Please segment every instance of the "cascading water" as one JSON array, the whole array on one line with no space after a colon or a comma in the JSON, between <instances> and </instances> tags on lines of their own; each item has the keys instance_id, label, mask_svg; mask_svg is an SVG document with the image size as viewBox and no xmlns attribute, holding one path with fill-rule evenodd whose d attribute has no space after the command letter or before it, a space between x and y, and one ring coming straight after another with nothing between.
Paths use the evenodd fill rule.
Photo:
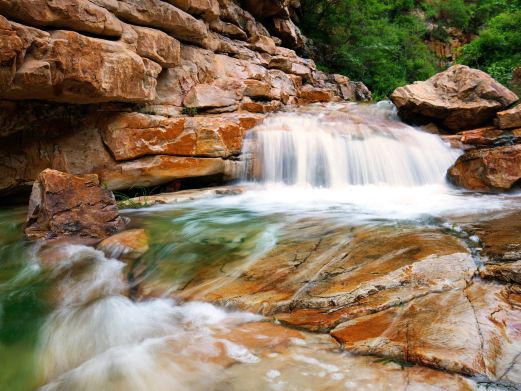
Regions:
<instances>
[{"instance_id":1,"label":"cascading water","mask_svg":"<svg viewBox=\"0 0 521 391\"><path fill-rule=\"evenodd\" d=\"M250 156L247 178L267 184L280 184L317 187L334 188L356 185L418 186L443 182L447 168L454 162L460 152L445 145L439 137L419 130L400 122L394 111L394 107L386 101L376 105L334 105L324 108L319 112L305 112L278 114L270 118L252 132L245 143L246 156Z\"/></svg>"},{"instance_id":2,"label":"cascading water","mask_svg":"<svg viewBox=\"0 0 521 391\"><path fill-rule=\"evenodd\" d=\"M401 123L388 103L373 105L316 105L296 112L275 114L251 132L245 144L246 179L261 185L246 184L243 194L210 198L123 212L135 227L146 229L151 249L134 263L126 264L88 246L56 244L47 248L28 244L20 238L24 211L0 216L0 357L10 357L0 365L0 389L55 391L107 391L178 390L184 391L345 390L432 389L420 378L416 385L407 368L398 369L376 362L372 357L341 355L329 335L305 334L271 323L271 315L265 318L249 312L235 312L196 300L203 300L261 313L270 301L277 301L278 310L285 312L294 303L305 303L310 308L334 297L326 290L315 296L314 289L331 276L340 278L360 265L349 264L349 270L338 267L356 251L375 264L361 274L396 283L395 275L379 266L404 254L422 252L422 243L394 243L390 253L377 257L369 248L348 247L353 239L364 242L364 228L422 231L426 224L435 241L439 230L455 229L451 219L462 214L465 219L518 207L521 201L511 196L469 194L445 185L445 172L461 152L449 148L438 137Z\"/></svg>"}]
</instances>

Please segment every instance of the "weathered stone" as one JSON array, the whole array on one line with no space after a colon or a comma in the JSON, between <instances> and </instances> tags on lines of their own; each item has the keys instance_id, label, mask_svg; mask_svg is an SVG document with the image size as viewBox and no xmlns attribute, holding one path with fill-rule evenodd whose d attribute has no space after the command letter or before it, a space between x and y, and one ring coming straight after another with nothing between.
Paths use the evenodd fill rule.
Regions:
<instances>
[{"instance_id":1,"label":"weathered stone","mask_svg":"<svg viewBox=\"0 0 521 391\"><path fill-rule=\"evenodd\" d=\"M156 78L161 69L158 64L142 58L119 43L87 37L71 31L55 31L45 40L38 39L38 45L31 46L31 51L25 55L21 64L17 68L11 83L0 86L0 97L11 99L42 99L80 103L87 103L111 101L143 101L152 100L155 95Z\"/></svg>"},{"instance_id":2,"label":"weathered stone","mask_svg":"<svg viewBox=\"0 0 521 391\"><path fill-rule=\"evenodd\" d=\"M140 56L145 57L160 64L163 67L169 68L178 65L180 61L180 44L178 40L158 30L143 27L133 26L133 28L137 34L136 51Z\"/></svg>"},{"instance_id":3,"label":"weathered stone","mask_svg":"<svg viewBox=\"0 0 521 391\"><path fill-rule=\"evenodd\" d=\"M178 8L165 2L158 0L120 0L113 3L113 7L109 8L117 17L126 22L148 27L158 28L173 35L175 38L192 43L199 44L208 36L208 29L204 23ZM105 0L92 0L92 2L103 4Z\"/></svg>"},{"instance_id":4,"label":"weathered stone","mask_svg":"<svg viewBox=\"0 0 521 391\"><path fill-rule=\"evenodd\" d=\"M130 206L133 204L143 204L149 206L167 204L172 204L189 201L232 195L237 195L244 192L246 188L239 186L215 186L217 187L183 190L170 193L163 193L154 195L134 197L128 200L122 201L119 204L123 207Z\"/></svg>"},{"instance_id":5,"label":"weathered stone","mask_svg":"<svg viewBox=\"0 0 521 391\"><path fill-rule=\"evenodd\" d=\"M7 192L18 190L29 190L40 172L47 168L51 168L76 175L88 173L99 173L101 168L111 166L114 162L104 146L95 122L97 116L89 114L88 106L80 105L60 105L40 104L34 103L31 107L19 101L12 115L19 117L12 120L14 129L19 134L4 141L0 144L0 170L3 174L0 178L0 191Z\"/></svg>"},{"instance_id":6,"label":"weathered stone","mask_svg":"<svg viewBox=\"0 0 521 391\"><path fill-rule=\"evenodd\" d=\"M521 128L521 104L511 109L499 112L497 114L498 125L500 129L504 129Z\"/></svg>"},{"instance_id":7,"label":"weathered stone","mask_svg":"<svg viewBox=\"0 0 521 391\"><path fill-rule=\"evenodd\" d=\"M448 177L451 182L457 185L471 190L486 191L504 191L510 189L521 177L521 145L515 145L487 149L471 150L462 155L448 171Z\"/></svg>"},{"instance_id":8,"label":"weathered stone","mask_svg":"<svg viewBox=\"0 0 521 391\"><path fill-rule=\"evenodd\" d=\"M477 237L482 248L480 252L480 257L483 264L480 268L480 275L484 278L490 278L504 281L521 283L521 237L519 233L521 229L521 213L515 210L502 213L499 217L495 214L490 216L484 215L476 222L462 222L464 229Z\"/></svg>"},{"instance_id":9,"label":"weathered stone","mask_svg":"<svg viewBox=\"0 0 521 391\"><path fill-rule=\"evenodd\" d=\"M269 78L272 88L271 95L273 99L280 100L284 103L287 103L290 97L294 97L298 95L298 90L293 79L285 73L279 70L269 70Z\"/></svg>"},{"instance_id":10,"label":"weathered stone","mask_svg":"<svg viewBox=\"0 0 521 391\"><path fill-rule=\"evenodd\" d=\"M111 117L104 121L102 132L104 141L114 156L116 160L128 160L147 155L166 155L212 157L227 157L240 153L245 132L261 120L262 116L238 114L215 116L202 116L173 118L133 113L122 113Z\"/></svg>"},{"instance_id":11,"label":"weathered stone","mask_svg":"<svg viewBox=\"0 0 521 391\"><path fill-rule=\"evenodd\" d=\"M272 96L271 91L271 86L267 83L263 81L249 79L244 81L244 93L243 91L244 96L256 98L269 98Z\"/></svg>"},{"instance_id":12,"label":"weathered stone","mask_svg":"<svg viewBox=\"0 0 521 391\"><path fill-rule=\"evenodd\" d=\"M263 19L286 13L287 1L283 0L243 0L242 3L245 9L257 18Z\"/></svg>"},{"instance_id":13,"label":"weathered stone","mask_svg":"<svg viewBox=\"0 0 521 391\"><path fill-rule=\"evenodd\" d=\"M210 24L210 28L215 31L219 33L227 36L231 38L242 40L246 40L247 36L245 32L239 27L234 24L221 21L220 19L214 21Z\"/></svg>"},{"instance_id":14,"label":"weathered stone","mask_svg":"<svg viewBox=\"0 0 521 391\"><path fill-rule=\"evenodd\" d=\"M219 16L220 12L219 8L219 4L217 0L167 0L167 2L195 16L200 16L207 21L211 22L216 20Z\"/></svg>"},{"instance_id":15,"label":"weathered stone","mask_svg":"<svg viewBox=\"0 0 521 391\"><path fill-rule=\"evenodd\" d=\"M224 170L224 163L222 159L218 158L206 158L178 157L162 155L148 156L135 161L125 162L113 168L101 170L100 175L101 182L112 189L122 189L134 187L150 187L170 182L177 179L202 177L212 175L223 174Z\"/></svg>"},{"instance_id":16,"label":"weathered stone","mask_svg":"<svg viewBox=\"0 0 521 391\"><path fill-rule=\"evenodd\" d=\"M289 19L277 18L272 19L272 33L281 39L283 44L291 48L300 49L304 44L304 38L298 27Z\"/></svg>"},{"instance_id":17,"label":"weathered stone","mask_svg":"<svg viewBox=\"0 0 521 391\"><path fill-rule=\"evenodd\" d=\"M123 113L108 117L102 126L102 133L104 142L108 147L117 161L134 159L145 155L164 154L185 156L194 154L196 143L196 135L192 132L184 132L185 118L168 118L143 114L133 113Z\"/></svg>"},{"instance_id":18,"label":"weathered stone","mask_svg":"<svg viewBox=\"0 0 521 391\"><path fill-rule=\"evenodd\" d=\"M240 110L255 113L270 113L278 110L282 107L282 103L277 100L273 100L269 102L263 102L253 101L250 99L245 98L240 105Z\"/></svg>"},{"instance_id":19,"label":"weathered stone","mask_svg":"<svg viewBox=\"0 0 521 391\"><path fill-rule=\"evenodd\" d=\"M75 176L54 170L47 169L41 172L33 187L25 230L26 235L31 239L49 239L63 237L83 237L95 239L103 239L115 233L123 227L124 223L119 214L114 197L111 192L100 187L96 175L84 178Z\"/></svg>"},{"instance_id":20,"label":"weathered stone","mask_svg":"<svg viewBox=\"0 0 521 391\"><path fill-rule=\"evenodd\" d=\"M208 269L202 270L184 289L176 294L188 299L213 301L225 305L266 314L278 314L291 310L290 314L299 309L315 309L336 315L331 310L345 305L344 317L355 316L380 310L442 288L448 284L462 287L476 269L463 243L449 236L428 230L417 232L407 229L402 230L382 229L360 229L352 233L348 227L328 231L325 235L323 222L302 220L280 238L277 246L237 277L232 273L228 277L218 270ZM314 330L331 329L342 320L341 316L335 323L325 315L322 319L322 324L308 327ZM212 289L206 289L215 278L221 282ZM401 251L390 250L394 243L399 243ZM280 319L293 324L289 319Z\"/></svg>"},{"instance_id":21,"label":"weathered stone","mask_svg":"<svg viewBox=\"0 0 521 391\"><path fill-rule=\"evenodd\" d=\"M319 102L327 102L331 101L333 97L333 93L330 91L325 89L315 88L310 85L305 85L300 92L300 97L306 102L312 103Z\"/></svg>"},{"instance_id":22,"label":"weathered stone","mask_svg":"<svg viewBox=\"0 0 521 391\"><path fill-rule=\"evenodd\" d=\"M128 261L133 261L139 258L149 250L149 242L145 230L141 229L131 229L116 234L104 240L97 245L97 249L103 251L107 257Z\"/></svg>"},{"instance_id":23,"label":"weathered stone","mask_svg":"<svg viewBox=\"0 0 521 391\"><path fill-rule=\"evenodd\" d=\"M121 23L115 16L105 9L87 0L0 0L0 14L1 14L13 20L38 27L47 27L62 28L111 37L120 37L122 33L122 28Z\"/></svg>"},{"instance_id":24,"label":"weathered stone","mask_svg":"<svg viewBox=\"0 0 521 391\"><path fill-rule=\"evenodd\" d=\"M270 69L278 69L283 71L286 73L294 74L302 77L305 79L309 79L311 74L311 68L301 63L292 61L292 60L285 57L280 56L276 56L271 59L269 66Z\"/></svg>"},{"instance_id":25,"label":"weathered stone","mask_svg":"<svg viewBox=\"0 0 521 391\"><path fill-rule=\"evenodd\" d=\"M425 123L434 120L438 121L451 130L461 130L479 126L491 120L497 112L509 106L519 99L515 94L497 82L484 72L461 65L455 65L425 81L398 88L391 94L391 99L398 109L399 115L406 121Z\"/></svg>"},{"instance_id":26,"label":"weathered stone","mask_svg":"<svg viewBox=\"0 0 521 391\"><path fill-rule=\"evenodd\" d=\"M204 109L218 107L224 107L233 105L237 103L237 99L235 93L232 91L224 90L216 86L207 84L200 84L193 87L188 93L184 99L183 103L185 107L200 109Z\"/></svg>"},{"instance_id":27,"label":"weathered stone","mask_svg":"<svg viewBox=\"0 0 521 391\"><path fill-rule=\"evenodd\" d=\"M252 37L248 40L250 48L254 50L270 54L274 54L276 50L276 46L274 42L271 37L260 35Z\"/></svg>"},{"instance_id":28,"label":"weathered stone","mask_svg":"<svg viewBox=\"0 0 521 391\"><path fill-rule=\"evenodd\" d=\"M474 375L484 375L491 379L518 383L521 379L520 345L519 322L521 318L519 308L521 296L507 286L495 283L487 283L476 281L468 287L432 294L415 300L402 306L395 307L370 315L356 318L338 326L331 334L348 350L359 353L381 355L392 358L420 363L456 372Z\"/></svg>"}]
</instances>

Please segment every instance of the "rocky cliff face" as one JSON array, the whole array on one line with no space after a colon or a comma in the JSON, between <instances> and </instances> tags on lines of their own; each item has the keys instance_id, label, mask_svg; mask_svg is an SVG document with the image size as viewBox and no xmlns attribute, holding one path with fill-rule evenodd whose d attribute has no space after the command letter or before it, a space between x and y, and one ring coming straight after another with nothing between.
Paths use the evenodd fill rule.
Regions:
<instances>
[{"instance_id":1,"label":"rocky cliff face","mask_svg":"<svg viewBox=\"0 0 521 391\"><path fill-rule=\"evenodd\" d=\"M336 100L365 100L370 98L370 92L361 84L339 75L328 75L317 70L313 61L298 57L293 49L302 45L303 37L291 20L292 9L299 3L280 0L248 1L212 0L0 0L0 173L0 196L28 188L42 169L51 168L75 174L96 173L108 188L115 189L163 184L177 179L227 174L234 165L234 158L239 154L244 134L268 113L287 105Z\"/></svg>"}]
</instances>

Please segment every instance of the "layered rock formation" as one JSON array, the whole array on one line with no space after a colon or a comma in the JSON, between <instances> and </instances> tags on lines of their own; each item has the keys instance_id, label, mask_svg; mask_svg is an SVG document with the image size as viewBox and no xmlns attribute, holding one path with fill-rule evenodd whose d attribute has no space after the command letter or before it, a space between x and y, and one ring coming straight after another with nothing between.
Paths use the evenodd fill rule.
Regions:
<instances>
[{"instance_id":1,"label":"layered rock formation","mask_svg":"<svg viewBox=\"0 0 521 391\"><path fill-rule=\"evenodd\" d=\"M502 283L518 277L515 267L519 268L518 262L502 273L496 268L506 266L502 263L488 264L481 273L495 273L490 280L482 280L476 276L478 267L466 242L443 229L402 225L349 227L325 218L304 218L287 224L274 247L254 262L245 264L238 260L200 265L192 273L168 269L141 283L139 291L143 297L163 297L167 291L176 299L209 301L223 306L261 313L293 328L332 335L344 350L362 355L374 355L409 365L424 365L456 373L479 376L492 382L497 381L509 386L521 383L520 361L521 351L519 328L521 296L517 284ZM489 222L487 227L474 227L486 241L486 254L492 258L493 251L505 256L506 248L494 247L494 235L500 235L501 222ZM518 239L512 239L519 220L514 217L506 230L512 232L500 243L517 245ZM494 280L498 276L504 281Z\"/></svg>"},{"instance_id":2,"label":"layered rock formation","mask_svg":"<svg viewBox=\"0 0 521 391\"><path fill-rule=\"evenodd\" d=\"M298 57L292 49L299 47L302 37L291 20L291 3L274 1L244 2L244 10L235 0L207 0L203 1L163 0L76 0L72 1L40 0L1 0L0 5L0 95L1 102L0 194L22 190L31 184L42 169L53 168L75 174L96 173L109 188L115 189L162 184L176 179L226 174L230 158L238 155L245 132L261 120L263 115L287 105L334 100L365 100L371 97L365 86L338 75L328 75L316 70L313 61Z\"/></svg>"}]
</instances>

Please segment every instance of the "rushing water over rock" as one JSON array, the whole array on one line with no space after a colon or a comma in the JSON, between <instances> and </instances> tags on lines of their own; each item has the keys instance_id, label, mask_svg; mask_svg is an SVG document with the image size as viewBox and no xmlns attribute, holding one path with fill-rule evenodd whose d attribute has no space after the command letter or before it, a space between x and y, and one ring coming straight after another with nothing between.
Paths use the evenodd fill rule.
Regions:
<instances>
[{"instance_id":1,"label":"rushing water over rock","mask_svg":"<svg viewBox=\"0 0 521 391\"><path fill-rule=\"evenodd\" d=\"M295 113L277 113L251 134L246 147L251 154L252 180L262 183L244 183L240 191L165 205L121 212L131 220L129 227L143 229L150 246L137 260L112 259L101 251L81 245L60 244L34 245L21 240L22 211L0 213L0 358L11 357L0 368L0 389L56 391L131 391L154 390L221 391L380 390L399 389L464 391L477 388L475 380L461 375L479 375L488 382L521 383L519 329L521 295L508 282L516 269L487 268L488 276L507 276L507 281L480 281L479 239L498 236L492 228L499 223L513 232L505 247L511 255L519 223L507 215L520 204L517 195L475 195L452 188L444 181L445 171L458 156L435 136L401 124L387 104L372 106L340 105L314 106ZM487 228L492 234L477 236L467 231L468 224L498 215L500 211L508 216ZM497 258L498 250L487 248Z\"/></svg>"},{"instance_id":2,"label":"rushing water over rock","mask_svg":"<svg viewBox=\"0 0 521 391\"><path fill-rule=\"evenodd\" d=\"M319 112L303 112L279 114L273 116L255 129L247 140L245 147L246 154L252 158L247 177L263 183L332 188L337 188L353 185L372 185L415 186L442 183L447 169L451 165L460 153L444 144L439 137L416 129L401 122L397 117L393 106L386 102L375 105L331 105Z\"/></svg>"}]
</instances>

